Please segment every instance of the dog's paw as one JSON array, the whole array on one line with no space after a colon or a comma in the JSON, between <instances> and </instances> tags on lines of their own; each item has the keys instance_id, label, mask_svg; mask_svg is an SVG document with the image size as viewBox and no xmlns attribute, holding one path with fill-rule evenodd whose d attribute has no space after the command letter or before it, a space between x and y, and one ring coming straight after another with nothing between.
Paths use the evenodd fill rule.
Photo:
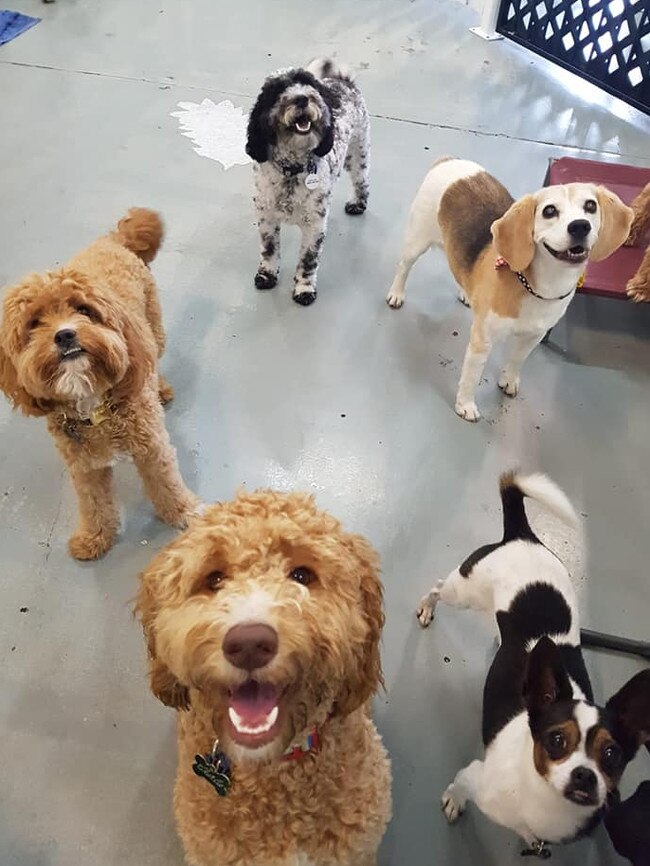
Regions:
<instances>
[{"instance_id":1,"label":"dog's paw","mask_svg":"<svg viewBox=\"0 0 650 866\"><path fill-rule=\"evenodd\" d=\"M78 532L71 536L68 542L68 547L70 555L74 558L81 561L89 561L99 559L110 549L114 542L115 534L108 532L102 532L90 533Z\"/></svg>"},{"instance_id":2,"label":"dog's paw","mask_svg":"<svg viewBox=\"0 0 650 866\"><path fill-rule=\"evenodd\" d=\"M433 620L436 606L435 603L431 603L428 596L425 596L420 603L419 607L417 609L416 614L420 625L424 628L428 627Z\"/></svg>"},{"instance_id":3,"label":"dog's paw","mask_svg":"<svg viewBox=\"0 0 650 866\"><path fill-rule=\"evenodd\" d=\"M638 280L634 278L627 283L626 290L628 296L634 303L650 302L650 282Z\"/></svg>"},{"instance_id":4,"label":"dog's paw","mask_svg":"<svg viewBox=\"0 0 650 866\"><path fill-rule=\"evenodd\" d=\"M258 290L268 290L273 288L277 285L278 279L277 274L261 269L256 273L254 281L255 285Z\"/></svg>"},{"instance_id":5,"label":"dog's paw","mask_svg":"<svg viewBox=\"0 0 650 866\"><path fill-rule=\"evenodd\" d=\"M310 290L306 290L301 287L296 287L293 294L293 300L298 304L302 306L308 306L315 302L317 297L317 293L315 289Z\"/></svg>"},{"instance_id":6,"label":"dog's paw","mask_svg":"<svg viewBox=\"0 0 650 866\"><path fill-rule=\"evenodd\" d=\"M400 294L391 290L388 295L386 299L388 305L393 309L398 309L402 307L405 299L404 294Z\"/></svg>"},{"instance_id":7,"label":"dog's paw","mask_svg":"<svg viewBox=\"0 0 650 866\"><path fill-rule=\"evenodd\" d=\"M519 391L520 381L519 377L511 378L504 373L499 380L498 383L499 388L509 397L516 397Z\"/></svg>"},{"instance_id":8,"label":"dog's paw","mask_svg":"<svg viewBox=\"0 0 650 866\"><path fill-rule=\"evenodd\" d=\"M481 416L479 411L475 402L472 401L464 402L457 401L455 405L455 412L462 418L470 422L477 422Z\"/></svg>"},{"instance_id":9,"label":"dog's paw","mask_svg":"<svg viewBox=\"0 0 650 866\"><path fill-rule=\"evenodd\" d=\"M158 516L162 521L171 526L180 529L186 529L193 517L197 516L201 504L200 500L188 491L185 496L176 501L172 501L163 503L157 502L156 512Z\"/></svg>"},{"instance_id":10,"label":"dog's paw","mask_svg":"<svg viewBox=\"0 0 650 866\"><path fill-rule=\"evenodd\" d=\"M452 784L447 788L442 797L441 802L441 806L447 820L451 824L455 823L463 813L465 804L456 799L454 791L454 785Z\"/></svg>"},{"instance_id":11,"label":"dog's paw","mask_svg":"<svg viewBox=\"0 0 650 866\"><path fill-rule=\"evenodd\" d=\"M158 392L160 401L163 406L166 405L172 401L174 397L174 389L164 378L160 377L159 380L159 388Z\"/></svg>"},{"instance_id":12,"label":"dog's paw","mask_svg":"<svg viewBox=\"0 0 650 866\"><path fill-rule=\"evenodd\" d=\"M359 215L363 214L366 210L367 204L354 201L348 201L345 206L345 213L349 215Z\"/></svg>"}]
</instances>

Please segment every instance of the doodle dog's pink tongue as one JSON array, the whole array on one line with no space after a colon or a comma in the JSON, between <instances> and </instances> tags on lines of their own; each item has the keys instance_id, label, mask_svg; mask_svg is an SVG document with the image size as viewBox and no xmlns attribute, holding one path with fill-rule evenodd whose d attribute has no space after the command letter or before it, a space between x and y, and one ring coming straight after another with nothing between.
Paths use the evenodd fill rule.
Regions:
<instances>
[{"instance_id":1,"label":"doodle dog's pink tongue","mask_svg":"<svg viewBox=\"0 0 650 866\"><path fill-rule=\"evenodd\" d=\"M270 730L277 720L279 711L278 704L279 695L276 687L267 683L258 683L251 680L231 692L228 701L228 712L230 720L237 732L245 734L260 734Z\"/></svg>"}]
</instances>

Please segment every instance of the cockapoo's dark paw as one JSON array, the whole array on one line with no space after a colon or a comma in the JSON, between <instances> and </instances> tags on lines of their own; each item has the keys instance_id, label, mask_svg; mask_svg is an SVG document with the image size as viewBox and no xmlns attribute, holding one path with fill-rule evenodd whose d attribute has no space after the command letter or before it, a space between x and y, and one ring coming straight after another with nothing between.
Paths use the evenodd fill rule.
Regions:
<instances>
[{"instance_id":1,"label":"cockapoo's dark paw","mask_svg":"<svg viewBox=\"0 0 650 866\"><path fill-rule=\"evenodd\" d=\"M260 270L256 273L254 282L257 289L260 290L266 290L274 288L277 285L278 279L277 275L269 272Z\"/></svg>"}]
</instances>

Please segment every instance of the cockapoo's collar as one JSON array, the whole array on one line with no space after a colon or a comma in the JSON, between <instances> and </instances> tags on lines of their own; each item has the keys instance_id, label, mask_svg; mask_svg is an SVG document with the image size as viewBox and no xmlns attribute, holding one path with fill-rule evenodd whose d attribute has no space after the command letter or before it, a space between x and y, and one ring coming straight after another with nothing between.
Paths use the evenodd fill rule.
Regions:
<instances>
[{"instance_id":1,"label":"cockapoo's collar","mask_svg":"<svg viewBox=\"0 0 650 866\"><path fill-rule=\"evenodd\" d=\"M80 428L99 426L111 418L117 409L116 405L106 399L92 410L88 418L72 417L64 410L60 415L60 421L61 427L66 436L77 441L81 441L81 432Z\"/></svg>"},{"instance_id":2,"label":"cockapoo's collar","mask_svg":"<svg viewBox=\"0 0 650 866\"><path fill-rule=\"evenodd\" d=\"M278 161L277 164L282 174L286 177L294 177L302 173L311 174L317 173L317 163L314 157L310 156L306 163L293 163L283 160Z\"/></svg>"},{"instance_id":3,"label":"cockapoo's collar","mask_svg":"<svg viewBox=\"0 0 650 866\"><path fill-rule=\"evenodd\" d=\"M548 297L541 295L535 291L529 281L523 273L515 270L514 273L524 288L532 295L537 298L542 300L553 301L561 300L568 297L584 285L585 273L583 272L579 278L575 287L568 292L560 296ZM506 268L510 269L510 266L506 259L499 255L495 262L495 269L502 269Z\"/></svg>"}]
</instances>

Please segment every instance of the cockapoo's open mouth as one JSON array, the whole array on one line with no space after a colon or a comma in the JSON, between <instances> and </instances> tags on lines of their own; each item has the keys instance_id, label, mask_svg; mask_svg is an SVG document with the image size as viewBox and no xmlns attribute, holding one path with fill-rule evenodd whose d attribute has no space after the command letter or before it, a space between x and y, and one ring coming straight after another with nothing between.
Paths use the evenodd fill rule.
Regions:
<instances>
[{"instance_id":1,"label":"cockapoo's open mouth","mask_svg":"<svg viewBox=\"0 0 650 866\"><path fill-rule=\"evenodd\" d=\"M76 347L72 347L63 351L61 351L60 356L62 360L70 360L80 356L80 355L84 354L85 350L78 346Z\"/></svg>"},{"instance_id":2,"label":"cockapoo's open mouth","mask_svg":"<svg viewBox=\"0 0 650 866\"><path fill-rule=\"evenodd\" d=\"M560 251L555 250L545 243L544 244L545 248L557 259L561 261L565 261L571 263L581 263L587 260L589 252L586 248L581 245L576 245L571 247L566 250Z\"/></svg>"},{"instance_id":3,"label":"cockapoo's open mouth","mask_svg":"<svg viewBox=\"0 0 650 866\"><path fill-rule=\"evenodd\" d=\"M281 689L269 683L259 683L254 680L250 680L242 685L230 691L227 698L230 733L233 740L239 744L251 748L256 748L269 744L277 735L281 724L280 711Z\"/></svg>"},{"instance_id":4,"label":"cockapoo's open mouth","mask_svg":"<svg viewBox=\"0 0 650 866\"><path fill-rule=\"evenodd\" d=\"M309 133L311 129L311 121L305 118L296 121L294 125L297 132L302 135L305 135Z\"/></svg>"}]
</instances>

